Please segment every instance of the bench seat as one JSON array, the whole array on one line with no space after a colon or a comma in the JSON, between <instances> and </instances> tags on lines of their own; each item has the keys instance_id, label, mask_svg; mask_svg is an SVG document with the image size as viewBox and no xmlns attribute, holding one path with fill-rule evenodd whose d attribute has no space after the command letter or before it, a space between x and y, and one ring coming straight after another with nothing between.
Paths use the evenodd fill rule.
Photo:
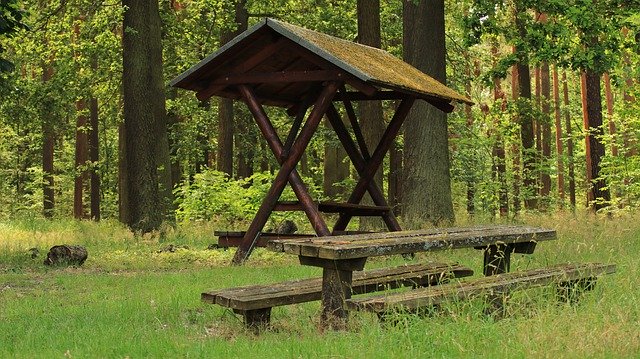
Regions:
<instances>
[{"instance_id":1,"label":"bench seat","mask_svg":"<svg viewBox=\"0 0 640 359\"><path fill-rule=\"evenodd\" d=\"M271 307L320 300L322 291L322 278L309 278L278 283L238 287L218 290L202 293L201 298L204 302L216 304L233 309L237 314L243 314L247 327L263 326L269 323ZM412 264L389 268L385 268L353 273L352 294L359 294L407 286L419 287L432 285L447 281L450 279L473 275L473 270L457 264L431 263L424 264Z\"/></svg>"},{"instance_id":2,"label":"bench seat","mask_svg":"<svg viewBox=\"0 0 640 359\"><path fill-rule=\"evenodd\" d=\"M346 301L347 309L369 311L382 314L390 310L401 308L411 310L435 306L447 301L469 299L483 295L496 295L496 293L506 293L510 291L542 286L550 284L557 284L562 299L567 300L574 298L571 291L580 289L587 290L591 289L598 276L615 272L615 265L592 263L584 264L563 264L539 269L501 274L469 280L416 289L398 293L390 293L363 298L350 299Z\"/></svg>"}]
</instances>

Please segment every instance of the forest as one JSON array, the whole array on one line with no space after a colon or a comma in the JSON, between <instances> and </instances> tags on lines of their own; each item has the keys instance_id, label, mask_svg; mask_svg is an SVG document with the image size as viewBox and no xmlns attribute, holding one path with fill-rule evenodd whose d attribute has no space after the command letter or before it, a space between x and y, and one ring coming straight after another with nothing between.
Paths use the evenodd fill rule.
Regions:
<instances>
[{"instance_id":1,"label":"forest","mask_svg":"<svg viewBox=\"0 0 640 359\"><path fill-rule=\"evenodd\" d=\"M163 221L182 223L219 217L231 222L250 219L277 166L244 104L215 98L199 101L193 94L168 87L169 81L263 17L271 17L342 38L381 48L427 72L439 71L430 63L446 55L445 84L472 99L475 106L460 104L446 119L443 132L407 123L376 179L382 185L400 217L434 223L454 221L455 216L514 217L523 211L589 210L610 213L634 210L640 200L638 139L640 128L639 108L640 12L636 1L446 1L442 12L434 11L431 2L387 1L270 0L266 1L166 1L134 13L136 2L62 0L49 2L11 0L2 2L0 102L0 214L6 218L44 216L48 218L117 219L141 231L156 230ZM313 139L298 169L317 199L340 199L353 184L354 171L336 140L325 130ZM147 180L127 179L127 163L135 151L127 151L125 129L128 116L135 116L159 147L152 152L156 170L154 210L161 218L141 226L127 198L128 186L144 186ZM366 137L376 139L396 104L388 101L359 108L374 119L362 126ZM158 39L149 34L145 48L127 47L127 26L150 26ZM445 27L443 47L422 25L441 21ZM148 57L149 72L135 71L134 52L162 54ZM162 81L127 91L127 83L152 81L144 78L157 71ZM284 134L291 121L285 114L274 112L275 127ZM416 183L445 195L415 194ZM154 106L163 113L156 116L140 115ZM140 95L133 94L158 85L164 89ZM434 148L419 144L434 142Z\"/></svg>"},{"instance_id":2,"label":"forest","mask_svg":"<svg viewBox=\"0 0 640 359\"><path fill-rule=\"evenodd\" d=\"M640 214L640 0L0 0L0 358L80 357L371 358L549 358L633 358L640 354ZM339 65L325 68L327 53L348 55L350 67L369 66L374 58L387 59L378 71L400 73L442 92L419 92L365 81ZM261 97L259 78L277 82L281 97ZM302 46L323 38L334 50L307 55ZM231 53L217 69L192 67L226 51ZM189 92L179 85L190 74L204 74ZM226 247L232 236L242 240L236 252ZM251 69L220 75L226 69ZM251 53L248 39L258 40Z\"/></svg>"}]
</instances>

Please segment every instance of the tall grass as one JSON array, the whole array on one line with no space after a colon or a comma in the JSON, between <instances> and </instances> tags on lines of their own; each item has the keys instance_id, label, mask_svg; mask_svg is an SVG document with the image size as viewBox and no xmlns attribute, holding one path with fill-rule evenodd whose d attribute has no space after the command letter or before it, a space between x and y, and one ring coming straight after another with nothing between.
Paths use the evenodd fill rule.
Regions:
<instances>
[{"instance_id":1,"label":"tall grass","mask_svg":"<svg viewBox=\"0 0 640 359\"><path fill-rule=\"evenodd\" d=\"M162 235L136 237L116 223L94 223L70 221L53 222L36 220L0 223L0 357L34 358L67 357L85 358L188 357L255 357L259 358L338 357L344 358L501 357L529 358L638 357L640 351L640 216L611 218L555 214L520 217L519 222L558 229L559 241L540 243L534 255L513 255L512 270L519 270L563 262L592 261L617 263L618 272L599 281L594 291L586 294L577 307L557 303L552 287L515 293L508 304L509 315L499 322L484 316L480 300L452 303L429 317L399 314L395 324L381 324L369 313L353 313L346 332L322 332L318 326L319 306L318 302L274 308L272 315L273 329L259 336L244 330L240 319L228 310L199 302L199 292L209 289L270 282L319 275L319 269L300 266L294 257L258 250L245 267L228 267L233 251L209 250L212 227L205 223L167 231ZM47 268L41 262L48 246L61 243L82 244L88 248L90 259L80 268ZM481 252L472 249L418 255L417 261L432 260L458 261L480 272ZM402 263L400 256L372 259L366 266L377 267ZM168 244L187 246L172 253L160 251ZM27 250L33 247L42 249L39 258L31 259Z\"/></svg>"}]
</instances>

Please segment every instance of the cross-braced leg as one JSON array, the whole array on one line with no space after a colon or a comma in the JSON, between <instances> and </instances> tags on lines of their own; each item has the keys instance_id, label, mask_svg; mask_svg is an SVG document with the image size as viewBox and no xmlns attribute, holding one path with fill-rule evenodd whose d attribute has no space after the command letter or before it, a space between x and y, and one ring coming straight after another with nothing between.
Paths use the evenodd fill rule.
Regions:
<instances>
[{"instance_id":1,"label":"cross-braced leg","mask_svg":"<svg viewBox=\"0 0 640 359\"><path fill-rule=\"evenodd\" d=\"M333 97L340 83L330 82L324 88L317 99L313 108L307 120L294 144L292 146L288 157L282 161L280 170L278 172L258 211L237 250L233 259L233 264L241 264L248 258L254 246L260 232L268 219L285 187L294 171L296 166L329 106ZM295 185L299 190L304 189L301 193L307 193L305 188L301 186L301 180L299 184ZM251 93L250 89L245 86L241 86L244 92ZM276 134L275 138L270 138L276 143L280 141ZM281 145L279 150L282 151ZM256 96L252 96L254 100Z\"/></svg>"},{"instance_id":2,"label":"cross-braced leg","mask_svg":"<svg viewBox=\"0 0 640 359\"><path fill-rule=\"evenodd\" d=\"M407 97L401 102L375 150L371 156L370 160L366 162L362 171L358 171L360 175L360 179L353 190L348 201L350 203L360 203L365 193L371 188L372 180L376 172L382 163L387 151L390 147L399 131L415 100L415 97ZM344 230L351 219L351 215L344 213L340 215L338 220L334 226L334 230ZM386 204L384 197L378 187L378 193ZM364 162L364 160L360 155L360 159ZM373 198L375 194L370 192ZM353 144L353 140L349 141Z\"/></svg>"}]
</instances>

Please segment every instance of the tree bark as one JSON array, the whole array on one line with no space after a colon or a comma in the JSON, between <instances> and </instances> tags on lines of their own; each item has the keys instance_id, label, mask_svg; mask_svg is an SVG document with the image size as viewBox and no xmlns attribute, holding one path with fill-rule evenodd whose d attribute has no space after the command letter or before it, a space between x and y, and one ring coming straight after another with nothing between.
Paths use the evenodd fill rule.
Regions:
<instances>
[{"instance_id":1,"label":"tree bark","mask_svg":"<svg viewBox=\"0 0 640 359\"><path fill-rule=\"evenodd\" d=\"M445 113L422 101L417 101L414 106L405 123L404 180L403 192L404 204L403 212L408 225L420 225L426 221L436 224L453 223L454 217L450 178L450 164L448 148L448 131ZM405 11L414 11L409 52L411 64L442 83L446 83L446 64L444 0L421 0L416 7L408 0L404 2Z\"/></svg>"},{"instance_id":2,"label":"tree bark","mask_svg":"<svg viewBox=\"0 0 640 359\"><path fill-rule=\"evenodd\" d=\"M542 62L540 69L541 95L541 108L543 116L540 121L542 135L541 172L541 191L540 189L541 196L544 200L542 206L546 207L551 190L550 164L551 156L551 130L550 119L551 112L550 103L551 93L549 64L546 62Z\"/></svg>"},{"instance_id":3,"label":"tree bark","mask_svg":"<svg viewBox=\"0 0 640 359\"><path fill-rule=\"evenodd\" d=\"M513 184L512 190L513 204L513 212L516 216L520 211L521 207L520 198L520 186L522 178L521 175L521 165L520 167L521 150L518 142L512 143L510 151L512 160ZM518 85L519 81L518 68L516 64L515 66L512 66L512 76L511 80L512 92L512 99L514 103L518 103L519 93L519 87ZM512 120L517 124L519 118L517 116ZM516 52L515 47L511 50L515 53Z\"/></svg>"},{"instance_id":4,"label":"tree bark","mask_svg":"<svg viewBox=\"0 0 640 359\"><path fill-rule=\"evenodd\" d=\"M557 159L557 180L558 194L560 201L560 207L564 205L565 194L564 183L564 166L563 151L562 134L561 107L559 89L559 76L556 65L553 66L553 91L554 103L555 125L555 139Z\"/></svg>"},{"instance_id":5,"label":"tree bark","mask_svg":"<svg viewBox=\"0 0 640 359\"><path fill-rule=\"evenodd\" d=\"M45 100L42 116L42 129L43 133L42 156L43 182L43 215L47 218L52 218L55 205L54 176L54 148L55 136L53 114ZM43 70L42 81L45 83L51 80L53 73L53 68L49 65L45 65Z\"/></svg>"},{"instance_id":6,"label":"tree bark","mask_svg":"<svg viewBox=\"0 0 640 359\"><path fill-rule=\"evenodd\" d=\"M231 178L233 175L233 142L234 134L233 123L234 117L233 100L226 98L218 98L218 131L217 140L216 163L216 169L227 174ZM220 44L223 45L235 37L235 31L227 30L222 33L220 40Z\"/></svg>"},{"instance_id":7,"label":"tree bark","mask_svg":"<svg viewBox=\"0 0 640 359\"><path fill-rule=\"evenodd\" d=\"M88 144L89 148L89 159L91 163L90 178L90 184L91 188L90 197L90 213L91 219L98 221L101 219L100 206L101 199L100 182L100 174L98 169L99 159L99 110L97 98L91 97L89 102L90 104L90 124Z\"/></svg>"},{"instance_id":8,"label":"tree bark","mask_svg":"<svg viewBox=\"0 0 640 359\"><path fill-rule=\"evenodd\" d=\"M565 110L565 127L567 139L567 153L568 165L569 187L569 191L570 203L573 209L575 209L576 203L575 173L574 156L571 117L569 106L569 101L568 84L566 75L566 71L564 71L562 76L563 86L563 99Z\"/></svg>"},{"instance_id":9,"label":"tree bark","mask_svg":"<svg viewBox=\"0 0 640 359\"><path fill-rule=\"evenodd\" d=\"M124 15L123 50L124 132L126 147L126 182L128 213L127 224L135 231L144 233L159 229L164 220L171 219L171 183L170 164L165 103L164 84L162 73L161 23L157 1L123 0L123 4L127 9Z\"/></svg>"},{"instance_id":10,"label":"tree bark","mask_svg":"<svg viewBox=\"0 0 640 359\"><path fill-rule=\"evenodd\" d=\"M516 52L518 60L517 66L518 78L518 87L519 93L518 110L519 122L521 127L522 155L523 181L524 193L522 193L526 209L533 209L537 208L536 187L536 152L535 148L533 120L531 104L531 80L528 55L525 49L516 47ZM526 38L526 33L525 22L523 17L528 16L526 10L516 6L515 13L516 27L521 38Z\"/></svg>"},{"instance_id":11,"label":"tree bark","mask_svg":"<svg viewBox=\"0 0 640 359\"><path fill-rule=\"evenodd\" d=\"M587 193L588 205L593 211L597 211L606 207L610 202L610 193L606 185L605 179L600 175L601 171L601 163L605 153L605 147L601 140L604 133L602 127L603 122L602 113L600 75L591 69L587 69L582 73L583 105L583 112L584 126L586 133L585 139L586 161L586 165Z\"/></svg>"},{"instance_id":12,"label":"tree bark","mask_svg":"<svg viewBox=\"0 0 640 359\"><path fill-rule=\"evenodd\" d=\"M381 48L380 9L380 0L357 0L358 43L378 48ZM385 125L383 117L382 101L362 101L358 103L359 121L365 141L370 153L372 153L380 140L385 129ZM372 230L384 228L384 225L381 219L373 217L367 218L364 217L360 219L360 230ZM383 166L380 167L374 177L374 181L381 188L383 188ZM362 203L373 205L373 202L368 193L364 197Z\"/></svg>"},{"instance_id":13,"label":"tree bark","mask_svg":"<svg viewBox=\"0 0 640 359\"><path fill-rule=\"evenodd\" d=\"M348 161L346 152L338 141L334 140L335 141L326 141L324 148L325 152L323 164L324 169L323 174L323 191L326 196L332 198L343 198L345 195L345 188L336 187L335 184L345 180L350 175L350 166ZM331 129L330 122L325 120L325 127Z\"/></svg>"},{"instance_id":14,"label":"tree bark","mask_svg":"<svg viewBox=\"0 0 640 359\"><path fill-rule=\"evenodd\" d=\"M87 166L88 154L88 141L86 129L87 125L87 116L82 112L86 111L87 101L82 99L75 102L78 113L76 121L75 166L74 197L73 216L77 219L83 219L86 217L83 202L84 197L85 181L88 176Z\"/></svg>"}]
</instances>

